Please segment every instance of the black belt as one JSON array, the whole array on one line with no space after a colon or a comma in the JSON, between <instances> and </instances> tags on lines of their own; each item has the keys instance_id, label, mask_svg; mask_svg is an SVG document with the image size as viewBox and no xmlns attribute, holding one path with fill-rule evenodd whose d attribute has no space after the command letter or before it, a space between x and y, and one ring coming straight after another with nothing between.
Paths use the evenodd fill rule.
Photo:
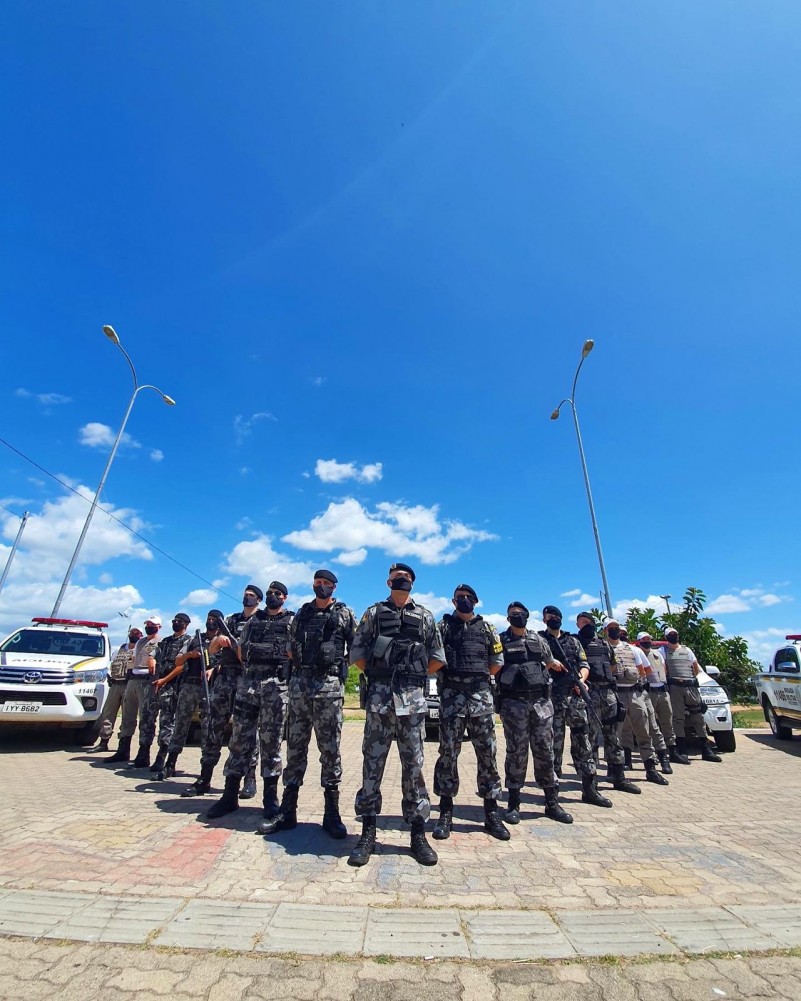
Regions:
<instances>
[{"instance_id":1,"label":"black belt","mask_svg":"<svg viewBox=\"0 0 801 1001\"><path fill-rule=\"evenodd\" d=\"M262 680L268 680L273 679L286 680L284 668L276 666L274 667L266 667L253 669L249 669L245 672L245 676L249 679Z\"/></svg>"},{"instance_id":2,"label":"black belt","mask_svg":"<svg viewBox=\"0 0 801 1001\"><path fill-rule=\"evenodd\" d=\"M643 692L643 686L641 682L635 682L637 683L623 685L617 682L617 691L631 691L639 693Z\"/></svg>"},{"instance_id":3,"label":"black belt","mask_svg":"<svg viewBox=\"0 0 801 1001\"><path fill-rule=\"evenodd\" d=\"M503 687L500 689L502 697L523 700L531 699L536 700L549 697L550 693L550 686L546 685L533 686L524 690L520 689L507 689Z\"/></svg>"},{"instance_id":4,"label":"black belt","mask_svg":"<svg viewBox=\"0 0 801 1001\"><path fill-rule=\"evenodd\" d=\"M367 672L368 683L377 682L389 684L395 679L407 683L423 686L428 674L419 674L399 669L394 671L390 670L370 668Z\"/></svg>"},{"instance_id":5,"label":"black belt","mask_svg":"<svg viewBox=\"0 0 801 1001\"><path fill-rule=\"evenodd\" d=\"M122 685L127 684L127 678L118 679L112 678L107 679L111 685Z\"/></svg>"},{"instance_id":6,"label":"black belt","mask_svg":"<svg viewBox=\"0 0 801 1001\"><path fill-rule=\"evenodd\" d=\"M590 679L589 684L590 688L604 689L605 688L613 688L613 689L617 687L617 683L613 681L597 681Z\"/></svg>"},{"instance_id":7,"label":"black belt","mask_svg":"<svg viewBox=\"0 0 801 1001\"><path fill-rule=\"evenodd\" d=\"M690 688L697 688L698 684L696 679L680 679L670 678L668 681L668 686L674 686Z\"/></svg>"},{"instance_id":8,"label":"black belt","mask_svg":"<svg viewBox=\"0 0 801 1001\"><path fill-rule=\"evenodd\" d=\"M182 684L197 685L202 685L202 679L200 678L182 676Z\"/></svg>"},{"instance_id":9,"label":"black belt","mask_svg":"<svg viewBox=\"0 0 801 1001\"><path fill-rule=\"evenodd\" d=\"M329 677L339 677L339 669L336 667L331 667L319 668L312 665L301 665L296 671L308 673L318 678Z\"/></svg>"},{"instance_id":10,"label":"black belt","mask_svg":"<svg viewBox=\"0 0 801 1001\"><path fill-rule=\"evenodd\" d=\"M489 679L485 677L480 677L473 679L454 679L445 677L443 680L443 689L451 689L456 691L472 693L484 690L489 691L490 687Z\"/></svg>"}]
</instances>

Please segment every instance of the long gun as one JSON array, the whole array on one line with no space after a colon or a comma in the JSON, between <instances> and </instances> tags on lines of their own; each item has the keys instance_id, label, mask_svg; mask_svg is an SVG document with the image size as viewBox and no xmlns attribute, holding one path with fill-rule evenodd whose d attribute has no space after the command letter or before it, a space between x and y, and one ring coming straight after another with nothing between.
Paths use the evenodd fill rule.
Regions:
<instances>
[{"instance_id":1,"label":"long gun","mask_svg":"<svg viewBox=\"0 0 801 1001\"><path fill-rule=\"evenodd\" d=\"M572 681L588 710L596 720L599 726L603 729L603 724L593 704L586 685L582 680L576 668L572 664L557 637L555 643L560 654L561 663L565 666L568 679Z\"/></svg>"},{"instance_id":2,"label":"long gun","mask_svg":"<svg viewBox=\"0 0 801 1001\"><path fill-rule=\"evenodd\" d=\"M207 673L211 667L207 644L204 644L200 628L195 631L195 638L200 653L201 665L201 682L203 693L203 698L205 703L206 717L207 719L210 709L210 693Z\"/></svg>"}]
</instances>

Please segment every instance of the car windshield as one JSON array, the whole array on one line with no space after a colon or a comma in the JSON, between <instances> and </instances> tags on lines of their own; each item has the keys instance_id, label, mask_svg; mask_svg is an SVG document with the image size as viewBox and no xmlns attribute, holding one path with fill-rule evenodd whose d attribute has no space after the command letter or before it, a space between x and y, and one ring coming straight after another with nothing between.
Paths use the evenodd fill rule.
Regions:
<instances>
[{"instance_id":1,"label":"car windshield","mask_svg":"<svg viewBox=\"0 0 801 1001\"><path fill-rule=\"evenodd\" d=\"M23 629L11 636L0 645L0 653L13 653L53 655L88 658L104 656L104 640L102 636L82 633L46 631L34 629Z\"/></svg>"}]
</instances>

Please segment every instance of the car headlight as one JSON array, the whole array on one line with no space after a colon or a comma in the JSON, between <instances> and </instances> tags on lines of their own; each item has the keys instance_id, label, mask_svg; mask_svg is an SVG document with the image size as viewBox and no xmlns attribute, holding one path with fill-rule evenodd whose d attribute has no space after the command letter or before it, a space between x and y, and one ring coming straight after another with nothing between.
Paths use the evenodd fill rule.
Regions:
<instances>
[{"instance_id":1,"label":"car headlight","mask_svg":"<svg viewBox=\"0 0 801 1001\"><path fill-rule=\"evenodd\" d=\"M107 670L105 668L96 670L76 672L73 675L73 684L86 683L98 683L104 681L107 675Z\"/></svg>"}]
</instances>

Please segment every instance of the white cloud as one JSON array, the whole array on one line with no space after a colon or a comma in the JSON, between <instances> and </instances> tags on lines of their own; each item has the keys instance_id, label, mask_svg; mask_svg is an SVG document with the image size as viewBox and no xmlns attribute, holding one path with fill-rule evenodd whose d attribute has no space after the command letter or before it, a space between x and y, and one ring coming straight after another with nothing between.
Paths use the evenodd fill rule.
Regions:
<instances>
[{"instance_id":1,"label":"white cloud","mask_svg":"<svg viewBox=\"0 0 801 1001\"><path fill-rule=\"evenodd\" d=\"M110 448L115 441L116 433L110 426L97 422L90 422L79 428L79 438L80 444L94 448ZM125 432L122 437L121 445L137 448L141 447L140 443Z\"/></svg>"},{"instance_id":2,"label":"white cloud","mask_svg":"<svg viewBox=\"0 0 801 1001\"><path fill-rule=\"evenodd\" d=\"M367 549L360 548L355 550L341 553L334 558L334 562L347 566L354 566L359 565L364 562L367 556Z\"/></svg>"},{"instance_id":3,"label":"white cloud","mask_svg":"<svg viewBox=\"0 0 801 1001\"><path fill-rule=\"evenodd\" d=\"M314 386L319 387L323 385L327 381L325 376L315 376L310 380Z\"/></svg>"},{"instance_id":4,"label":"white cloud","mask_svg":"<svg viewBox=\"0 0 801 1001\"><path fill-rule=\"evenodd\" d=\"M432 592L420 592L412 591L412 599L430 610L438 621L445 612L453 612L454 608L451 597L440 596L436 595Z\"/></svg>"},{"instance_id":5,"label":"white cloud","mask_svg":"<svg viewBox=\"0 0 801 1001\"><path fill-rule=\"evenodd\" d=\"M330 504L324 513L313 518L308 528L288 533L281 540L301 549L328 552L334 550L351 551L367 547L376 548L391 556L414 556L427 565L452 563L478 542L494 540L498 537L487 532L470 528L459 521L451 520L440 521L438 504L429 508L419 505L410 507L397 503L384 502L377 504L374 512L369 511L353 498Z\"/></svg>"},{"instance_id":6,"label":"white cloud","mask_svg":"<svg viewBox=\"0 0 801 1001\"><path fill-rule=\"evenodd\" d=\"M775 594L769 593L758 596L758 603L764 607L768 607L780 603L785 599Z\"/></svg>"},{"instance_id":7,"label":"white cloud","mask_svg":"<svg viewBox=\"0 0 801 1001\"><path fill-rule=\"evenodd\" d=\"M236 443L240 446L251 435L258 423L264 420L269 420L277 422L277 418L272 414L268 412L258 412L246 417L243 415L236 415L234 419L233 426Z\"/></svg>"},{"instance_id":8,"label":"white cloud","mask_svg":"<svg viewBox=\"0 0 801 1001\"><path fill-rule=\"evenodd\" d=\"M299 584L309 584L317 565L307 562L295 561L273 549L271 537L264 535L258 535L252 540L239 542L228 554L223 568L226 572L239 576L252 578L257 583L274 579L282 581L288 587Z\"/></svg>"},{"instance_id":9,"label":"white cloud","mask_svg":"<svg viewBox=\"0 0 801 1001\"><path fill-rule=\"evenodd\" d=\"M585 609L595 607L600 607L601 603L601 599L599 595L593 595L581 592L580 589L575 589L572 593L578 596L569 602L570 607Z\"/></svg>"},{"instance_id":10,"label":"white cloud","mask_svg":"<svg viewBox=\"0 0 801 1001\"><path fill-rule=\"evenodd\" d=\"M55 392L45 393L33 393L23 388L19 388L15 391L15 395L20 398L34 398L40 403L45 406L64 405L72 402L71 398Z\"/></svg>"},{"instance_id":11,"label":"white cloud","mask_svg":"<svg viewBox=\"0 0 801 1001\"><path fill-rule=\"evenodd\" d=\"M218 593L215 589L201 588L190 591L184 598L180 599L179 604L181 607L186 606L192 607L201 606L213 606L218 599Z\"/></svg>"},{"instance_id":12,"label":"white cloud","mask_svg":"<svg viewBox=\"0 0 801 1001\"><path fill-rule=\"evenodd\" d=\"M737 595L731 594L722 594L705 606L704 613L709 615L733 613L749 611L751 607L750 603Z\"/></svg>"},{"instance_id":13,"label":"white cloud","mask_svg":"<svg viewBox=\"0 0 801 1001\"><path fill-rule=\"evenodd\" d=\"M251 467L245 466L239 468L240 475L245 476L249 475L252 471Z\"/></svg>"},{"instance_id":14,"label":"white cloud","mask_svg":"<svg viewBox=\"0 0 801 1001\"><path fill-rule=\"evenodd\" d=\"M369 484L382 479L382 463L367 464L359 468L354 462L341 463L334 459L327 460L318 459L315 465L314 474L324 483L339 483L349 479L353 479L361 483Z\"/></svg>"},{"instance_id":15,"label":"white cloud","mask_svg":"<svg viewBox=\"0 0 801 1001\"><path fill-rule=\"evenodd\" d=\"M740 634L747 644L750 657L766 666L775 652L784 642L787 635L795 631L791 628L770 628L763 630L757 630Z\"/></svg>"},{"instance_id":16,"label":"white cloud","mask_svg":"<svg viewBox=\"0 0 801 1001\"><path fill-rule=\"evenodd\" d=\"M150 453L150 459L155 462L161 462L164 458L164 454L162 450L158 449L152 449Z\"/></svg>"},{"instance_id":17,"label":"white cloud","mask_svg":"<svg viewBox=\"0 0 801 1001\"><path fill-rule=\"evenodd\" d=\"M575 597L581 595L581 589L575 588L562 593L561 593L560 597Z\"/></svg>"},{"instance_id":18,"label":"white cloud","mask_svg":"<svg viewBox=\"0 0 801 1001\"><path fill-rule=\"evenodd\" d=\"M112 575L108 573L102 573L98 579L99 583L105 586L112 584L113 580Z\"/></svg>"},{"instance_id":19,"label":"white cloud","mask_svg":"<svg viewBox=\"0 0 801 1001\"><path fill-rule=\"evenodd\" d=\"M141 624L147 611L143 606L142 596L132 584L106 588L71 584L67 590L60 611L62 617L107 622L110 627L109 632L114 636L123 637L130 623ZM19 581L11 576L3 592L2 608L0 612L0 628L4 631L9 631L29 622L33 616L49 615L59 591L59 582Z\"/></svg>"}]
</instances>

